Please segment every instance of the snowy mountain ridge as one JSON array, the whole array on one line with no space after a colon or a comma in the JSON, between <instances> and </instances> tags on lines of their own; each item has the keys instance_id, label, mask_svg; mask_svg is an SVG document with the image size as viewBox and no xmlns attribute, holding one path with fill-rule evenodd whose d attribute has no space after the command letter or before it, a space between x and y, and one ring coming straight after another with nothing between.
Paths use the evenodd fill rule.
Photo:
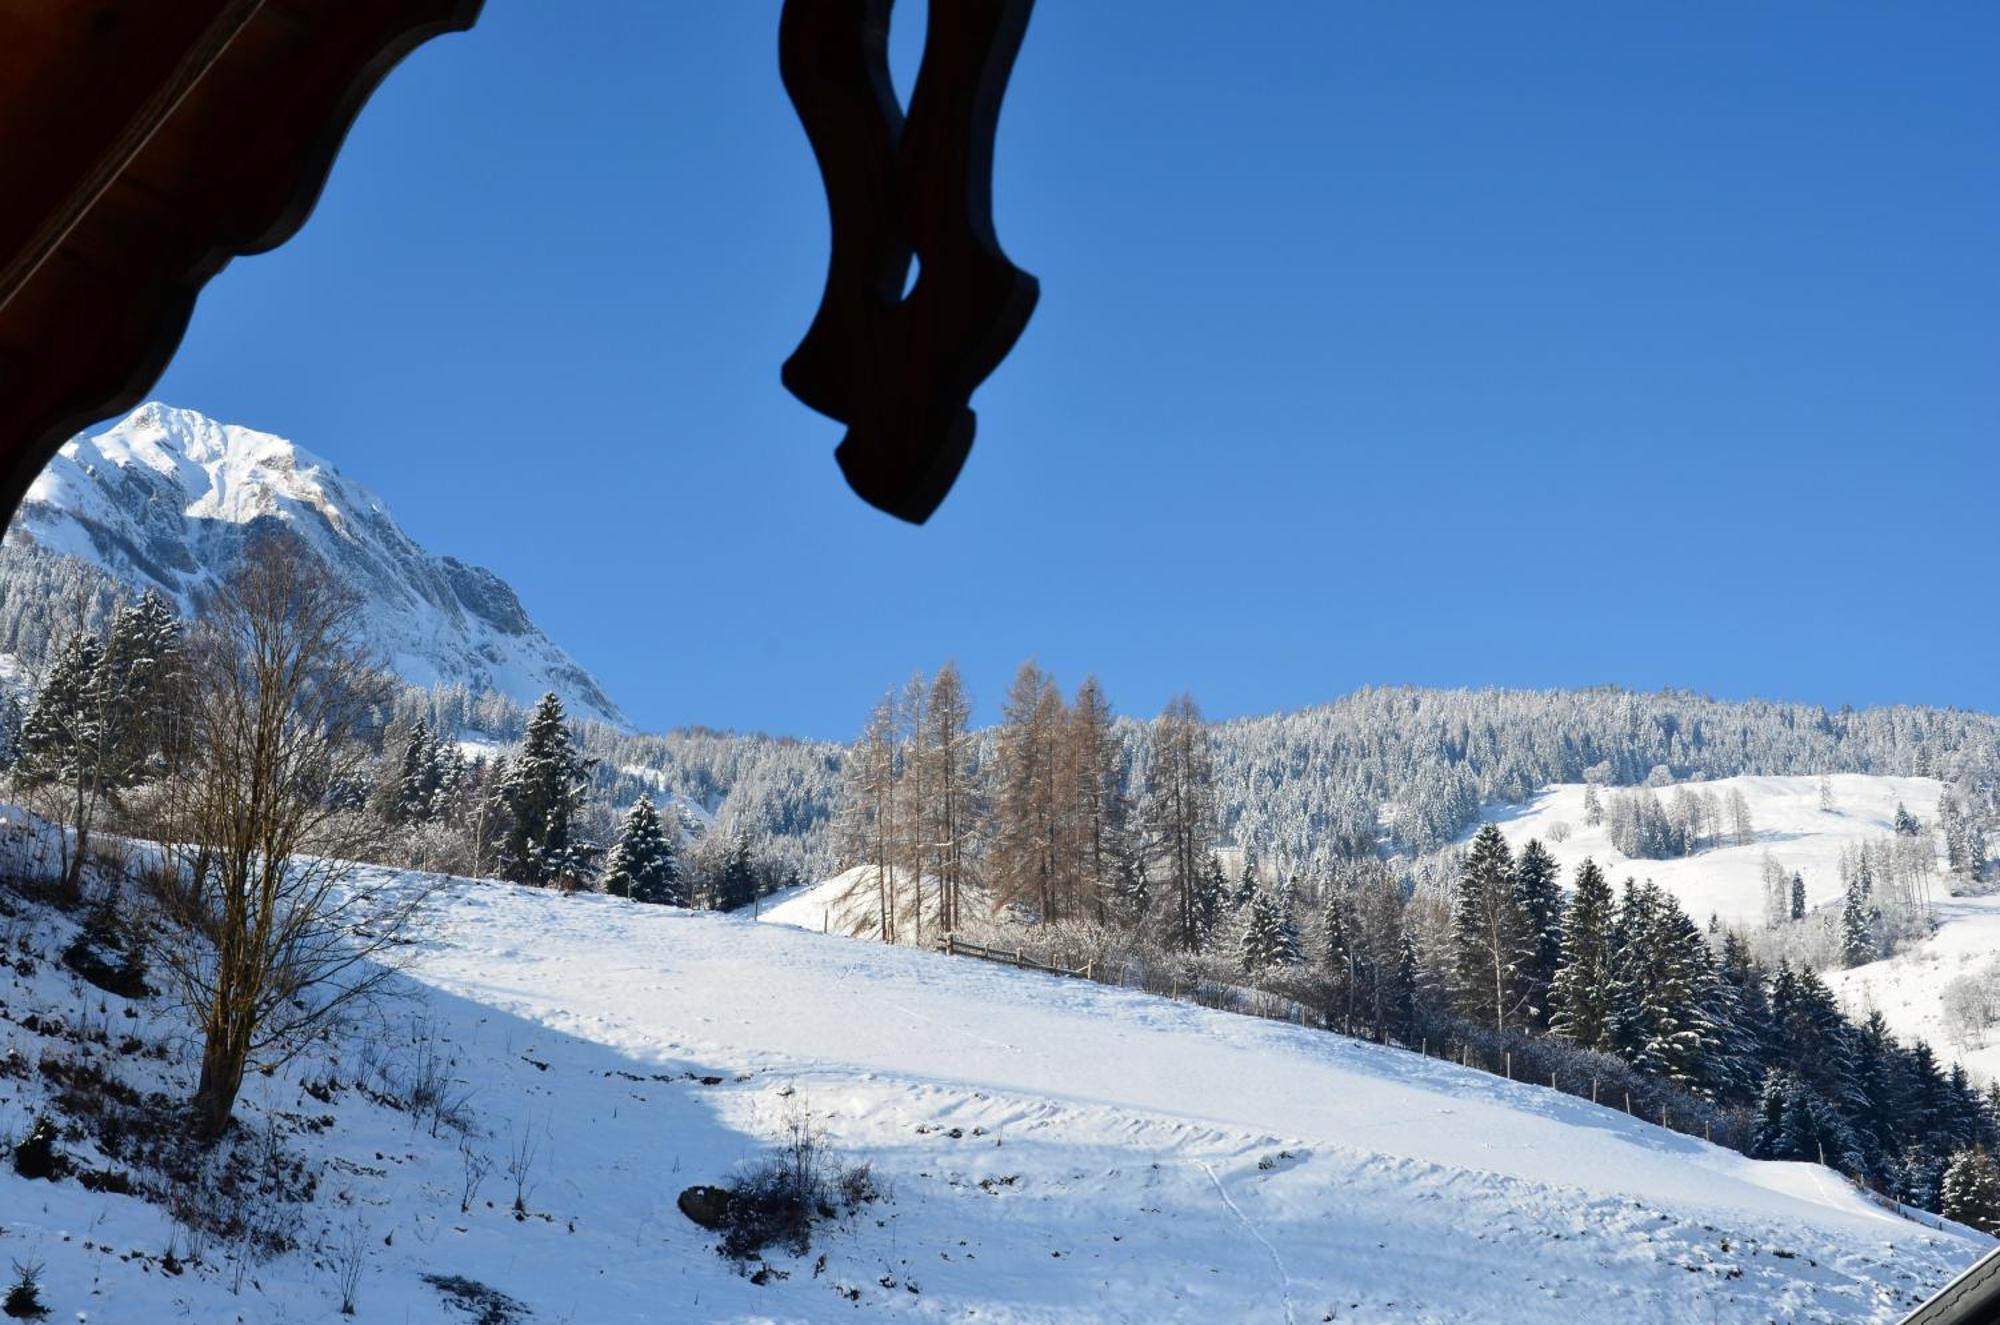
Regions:
<instances>
[{"instance_id":1,"label":"snowy mountain ridge","mask_svg":"<svg viewBox=\"0 0 2000 1325\"><path fill-rule=\"evenodd\" d=\"M526 703L553 689L576 714L624 725L623 714L594 678L536 626L509 585L490 570L426 551L401 528L379 497L322 459L287 439L152 401L100 433L70 440L34 482L5 538L9 546L31 545L93 564L134 589L155 588L186 614L228 574L257 528L273 521L303 539L362 598L366 636L398 675L413 685L462 684L472 691L495 690Z\"/></svg>"}]
</instances>

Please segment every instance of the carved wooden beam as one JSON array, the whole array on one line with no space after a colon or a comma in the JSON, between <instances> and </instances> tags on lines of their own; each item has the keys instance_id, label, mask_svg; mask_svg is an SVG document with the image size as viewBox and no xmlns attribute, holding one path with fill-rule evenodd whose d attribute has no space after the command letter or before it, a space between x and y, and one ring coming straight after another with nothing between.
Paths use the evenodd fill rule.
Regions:
<instances>
[{"instance_id":1,"label":"carved wooden beam","mask_svg":"<svg viewBox=\"0 0 2000 1325\"><path fill-rule=\"evenodd\" d=\"M875 506L916 524L928 519L950 489L968 454L976 425L969 398L1014 347L1040 294L1036 280L1009 261L995 236L991 203L993 152L1002 100L1034 0L931 0L923 55L907 118L896 100L887 65L887 35L893 0L787 0L781 21L780 52L782 76L815 152L825 184L833 234L823 301L802 343L783 367L783 382L802 402L850 428L835 454L853 490ZM916 284L904 293L913 261L917 264Z\"/></svg>"},{"instance_id":2,"label":"carved wooden beam","mask_svg":"<svg viewBox=\"0 0 2000 1325\"><path fill-rule=\"evenodd\" d=\"M78 430L141 401L177 348L201 287L234 257L266 251L290 238L308 217L354 116L381 80L408 52L436 35L472 26L481 0L0 0L0 515L9 514L55 449Z\"/></svg>"}]
</instances>

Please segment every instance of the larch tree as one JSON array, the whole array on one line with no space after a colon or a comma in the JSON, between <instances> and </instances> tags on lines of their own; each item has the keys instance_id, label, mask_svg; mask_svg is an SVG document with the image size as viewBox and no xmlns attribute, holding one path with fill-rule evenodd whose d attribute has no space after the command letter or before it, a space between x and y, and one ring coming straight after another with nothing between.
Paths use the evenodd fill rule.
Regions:
<instances>
[{"instance_id":1,"label":"larch tree","mask_svg":"<svg viewBox=\"0 0 2000 1325\"><path fill-rule=\"evenodd\" d=\"M970 841L979 816L970 735L970 704L955 663L947 661L933 679L925 708L918 753L929 798L921 808L925 824L924 833L931 846L940 925L947 933L959 927L961 893L967 880Z\"/></svg>"},{"instance_id":2,"label":"larch tree","mask_svg":"<svg viewBox=\"0 0 2000 1325\"><path fill-rule=\"evenodd\" d=\"M1068 713L1069 756L1065 763L1069 773L1072 873L1080 902L1101 923L1105 922L1121 875L1121 861L1127 854L1125 842L1128 814L1123 791L1122 752L1110 704L1096 677L1090 676L1079 686Z\"/></svg>"},{"instance_id":3,"label":"larch tree","mask_svg":"<svg viewBox=\"0 0 2000 1325\"><path fill-rule=\"evenodd\" d=\"M1026 906L1042 924L1058 919L1057 889L1065 803L1061 764L1064 705L1054 680L1031 660L1021 666L1004 702L990 795L994 820L989 873L997 904Z\"/></svg>"},{"instance_id":4,"label":"larch tree","mask_svg":"<svg viewBox=\"0 0 2000 1325\"><path fill-rule=\"evenodd\" d=\"M1188 951L1200 950L1214 919L1204 913L1218 898L1204 899L1204 867L1209 863L1216 830L1213 757L1208 732L1192 696L1184 694L1170 702L1152 728L1146 776L1145 824L1154 859L1174 902L1172 942ZM1217 890L1223 885L1219 877L1213 881Z\"/></svg>"},{"instance_id":5,"label":"larch tree","mask_svg":"<svg viewBox=\"0 0 2000 1325\"><path fill-rule=\"evenodd\" d=\"M888 692L875 707L858 741L849 749L843 763L842 810L838 825L842 858L852 865L867 867L873 873L877 890L878 932L882 942L895 942L894 911L890 880L899 855L899 778L901 762L895 696Z\"/></svg>"}]
</instances>

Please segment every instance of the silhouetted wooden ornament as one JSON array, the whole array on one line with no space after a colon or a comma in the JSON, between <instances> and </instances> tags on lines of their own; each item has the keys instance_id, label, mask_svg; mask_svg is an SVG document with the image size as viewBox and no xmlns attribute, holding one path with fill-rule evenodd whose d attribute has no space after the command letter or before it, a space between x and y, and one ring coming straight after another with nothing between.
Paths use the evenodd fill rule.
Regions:
<instances>
[{"instance_id":1,"label":"silhouetted wooden ornament","mask_svg":"<svg viewBox=\"0 0 2000 1325\"><path fill-rule=\"evenodd\" d=\"M1007 259L995 235L991 206L993 151L1002 100L1034 0L930 0L924 52L906 117L890 81L887 44L892 0L786 0L781 22L780 61L784 83L810 140L825 183L832 233L826 290L808 332L781 372L783 383L804 404L849 426L835 455L851 487L868 502L907 521L922 523L936 510L963 467L976 427L970 397L1013 348L1032 314L1040 292L1036 280ZM905 295L913 262L917 278Z\"/></svg>"}]
</instances>

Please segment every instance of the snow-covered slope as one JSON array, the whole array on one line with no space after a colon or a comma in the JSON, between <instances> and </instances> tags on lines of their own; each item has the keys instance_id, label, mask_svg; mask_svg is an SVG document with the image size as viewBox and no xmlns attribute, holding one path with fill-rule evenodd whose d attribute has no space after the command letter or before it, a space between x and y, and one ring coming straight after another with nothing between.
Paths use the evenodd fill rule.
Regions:
<instances>
[{"instance_id":1,"label":"snow-covered slope","mask_svg":"<svg viewBox=\"0 0 2000 1325\"><path fill-rule=\"evenodd\" d=\"M1731 790L1740 790L1748 804L1756 839L1749 844L1710 847L1690 856L1667 860L1632 860L1611 847L1608 824L1587 825L1584 784L1550 786L1527 804L1487 807L1482 820L1498 824L1513 848L1538 838L1568 873L1586 856L1596 861L1616 885L1628 876L1653 879L1676 895L1691 915L1703 921L1711 914L1751 928L1764 923L1763 859L1767 851L1788 872L1802 873L1809 907L1816 907L1841 897L1841 851L1891 835L1898 803L1922 820L1934 823L1943 786L1930 778L1835 774L1828 780L1834 797L1831 810L1820 809L1819 779L1811 777L1740 777L1680 784L1693 794L1712 790L1725 805ZM1604 799L1629 788L1598 789ZM1664 800L1672 789L1657 792Z\"/></svg>"},{"instance_id":2,"label":"snow-covered slope","mask_svg":"<svg viewBox=\"0 0 2000 1325\"><path fill-rule=\"evenodd\" d=\"M360 1320L458 1321L420 1275L463 1275L517 1299L536 1322L839 1321L864 1316L919 1320L1122 1321L1889 1321L1993 1244L1974 1233L1899 1219L1817 1166L1757 1162L1572 1098L1395 1050L1086 983L744 920L468 881L445 881L436 934L417 953L413 998L314 1060L250 1082L241 1112L254 1133L269 1122L322 1173L299 1252L234 1275L226 1248L208 1248L209 1267L170 1277L158 1259L175 1235L155 1206L0 1172L0 1253L45 1262L44 1295L60 1320L85 1311L93 1325L181 1320L336 1321L335 1248L361 1230ZM673 1203L682 1186L721 1180L776 1139L785 1111L804 1104L847 1158L868 1160L889 1195L822 1234L807 1257L776 1255L762 1285L735 1274ZM463 1147L496 1162L483 1194L461 1213L461 1145L344 1087L324 1098L307 1084L361 1079L368 1060L403 1066L427 1042L439 1046L475 1123ZM48 1013L78 999L73 981L45 962L0 977L0 1033L31 1062L50 1047ZM13 1123L33 1082L0 1073L0 1118ZM184 1045L167 1064L121 1062L125 1075L169 1072L169 1089L186 1088ZM80 1024L125 1025L120 1001L90 994ZM526 1142L524 1219L510 1214L514 1184L503 1175ZM172 1045L170 1017L131 1023Z\"/></svg>"},{"instance_id":3,"label":"snow-covered slope","mask_svg":"<svg viewBox=\"0 0 2000 1325\"><path fill-rule=\"evenodd\" d=\"M1880 1010L1892 1029L1905 1040L1924 1039L1945 1059L1962 1063L1982 1085L2000 1080L2000 1028L1963 1025L1947 1015L1947 988L1962 977L1984 987L1993 1019L2000 1022L2000 896L1943 897L1934 902L1937 932L1902 954L1847 970L1827 973L1828 982L1849 1012L1858 1017L1873 1009Z\"/></svg>"},{"instance_id":4,"label":"snow-covered slope","mask_svg":"<svg viewBox=\"0 0 2000 1325\"><path fill-rule=\"evenodd\" d=\"M155 587L186 611L232 567L257 523L274 520L303 538L363 597L368 636L398 674L417 686L457 682L475 690L496 690L528 703L554 689L575 714L623 722L617 707L590 675L536 627L509 586L491 571L427 552L403 531L378 497L291 441L153 401L101 433L71 440L33 483L6 539L85 559L135 587Z\"/></svg>"}]
</instances>

